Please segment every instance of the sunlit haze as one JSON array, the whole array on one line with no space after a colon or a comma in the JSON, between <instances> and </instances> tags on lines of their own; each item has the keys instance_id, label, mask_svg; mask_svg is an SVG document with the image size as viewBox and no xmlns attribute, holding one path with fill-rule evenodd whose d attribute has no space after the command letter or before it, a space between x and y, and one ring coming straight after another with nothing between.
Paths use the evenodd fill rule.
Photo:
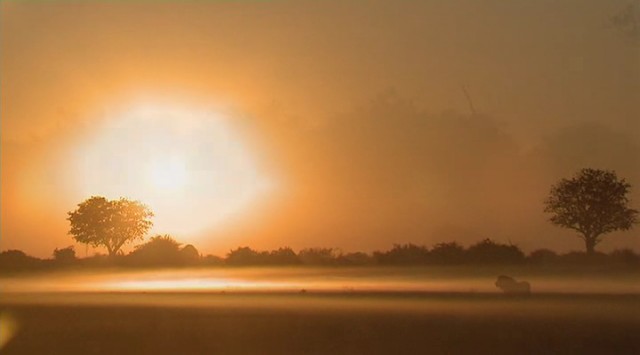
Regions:
<instances>
[{"instance_id":1,"label":"sunlit haze","mask_svg":"<svg viewBox=\"0 0 640 355\"><path fill-rule=\"evenodd\" d=\"M227 117L220 113L198 107L174 105L159 102L132 105L119 112L108 113L109 118L91 135L71 148L76 160L69 166L75 174L75 185L84 196L99 195L114 199L122 196L138 200L148 205L154 212L154 231L158 233L170 233L192 239L204 230L222 225L238 218L248 218L256 208L273 190L276 182L262 170L246 139L233 123L233 117Z\"/></svg>"},{"instance_id":2,"label":"sunlit haze","mask_svg":"<svg viewBox=\"0 0 640 355\"><path fill-rule=\"evenodd\" d=\"M0 0L0 354L261 354L640 354L640 93L640 0L145 0Z\"/></svg>"},{"instance_id":3,"label":"sunlit haze","mask_svg":"<svg viewBox=\"0 0 640 355\"><path fill-rule=\"evenodd\" d=\"M576 233L550 225L541 205L553 183L586 167L614 170L632 185L630 199L640 203L640 63L638 39L614 26L610 20L629 4L627 0L501 1L370 1L355 1L163 1L153 5L147 2L49 2L3 1L0 23L2 208L0 249L20 249L39 256L50 256L53 249L73 245L85 252L70 236L66 214L91 195L138 199L155 213L153 233L169 233L182 243L193 243L201 252L221 255L240 245L269 249L287 245L295 249L318 246L367 251L386 249L397 243L432 244L455 240L466 246L484 238L517 245L527 252L544 247L563 252L581 249ZM613 233L599 245L600 251L640 247L636 231Z\"/></svg>"}]
</instances>

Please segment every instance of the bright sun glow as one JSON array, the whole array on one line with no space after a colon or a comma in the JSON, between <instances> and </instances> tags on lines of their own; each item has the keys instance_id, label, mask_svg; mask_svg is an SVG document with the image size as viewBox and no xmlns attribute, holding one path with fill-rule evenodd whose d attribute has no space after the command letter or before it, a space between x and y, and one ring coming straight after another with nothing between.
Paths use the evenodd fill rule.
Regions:
<instances>
[{"instance_id":1,"label":"bright sun glow","mask_svg":"<svg viewBox=\"0 0 640 355\"><path fill-rule=\"evenodd\" d=\"M163 158L157 159L150 164L149 175L150 179L154 186L156 188L161 191L172 190L180 190L184 188L188 180L188 171L183 159L179 157L167 157Z\"/></svg>"},{"instance_id":2,"label":"bright sun glow","mask_svg":"<svg viewBox=\"0 0 640 355\"><path fill-rule=\"evenodd\" d=\"M111 198L126 197L142 201L152 209L155 215L153 233L169 233L181 238L196 234L215 226L223 225L248 211L264 198L273 186L272 180L261 168L255 152L250 150L249 142L232 117L205 108L162 104L143 104L133 106L121 111L106 114L103 125L96 128L96 133L74 152L79 180L75 183L84 199L95 194Z\"/></svg>"}]
</instances>

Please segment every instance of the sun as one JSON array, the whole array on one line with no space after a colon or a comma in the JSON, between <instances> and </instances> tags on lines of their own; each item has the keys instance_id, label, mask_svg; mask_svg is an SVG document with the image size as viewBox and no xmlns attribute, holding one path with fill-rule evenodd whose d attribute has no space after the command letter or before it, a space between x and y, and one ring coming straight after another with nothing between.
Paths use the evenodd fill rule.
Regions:
<instances>
[{"instance_id":1,"label":"sun","mask_svg":"<svg viewBox=\"0 0 640 355\"><path fill-rule=\"evenodd\" d=\"M96 125L95 133L79 144L71 154L75 159L73 169L75 179L72 184L82 198L99 195L112 199L123 197L138 200L149 206L154 213L154 225L152 233L171 234L187 239L212 229L221 227L233 221L239 221L266 199L274 187L273 177L262 167L259 151L254 150L252 142L231 114L226 114L207 107L150 102L136 104L107 114L101 125Z\"/></svg>"},{"instance_id":2,"label":"sun","mask_svg":"<svg viewBox=\"0 0 640 355\"><path fill-rule=\"evenodd\" d=\"M180 191L184 189L188 182L188 171L183 158L175 156L157 158L151 162L149 170L149 179L151 183L158 191L163 192Z\"/></svg>"}]
</instances>

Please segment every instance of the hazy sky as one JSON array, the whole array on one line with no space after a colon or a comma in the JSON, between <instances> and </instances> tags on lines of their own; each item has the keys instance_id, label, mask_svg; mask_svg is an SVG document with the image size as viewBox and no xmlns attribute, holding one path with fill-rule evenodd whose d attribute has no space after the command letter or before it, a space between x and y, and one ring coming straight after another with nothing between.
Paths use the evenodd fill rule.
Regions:
<instances>
[{"instance_id":1,"label":"hazy sky","mask_svg":"<svg viewBox=\"0 0 640 355\"><path fill-rule=\"evenodd\" d=\"M58 2L1 2L1 22L1 249L16 248L45 257L55 248L73 245L64 214L84 198L107 191L129 196L139 175L128 175L142 156L171 167L181 160L163 159L178 151L210 173L197 175L190 165L185 171L198 188L176 198L146 190L151 209L175 205L176 216L156 216L157 227L166 226L178 240L193 243L204 252L221 253L241 244L258 248L323 246L368 251L406 242L428 244L454 239L466 244L487 237L520 245L527 251L545 246L563 251L584 247L571 231L549 226L541 206L551 184L583 167L614 169L634 185L635 208L640 204L640 43L611 25L610 19L632 1L573 0L507 1L330 1ZM600 248L631 247L640 250L639 230L607 237ZM142 105L157 111L167 107L180 107L162 117L162 124L141 124L134 108ZM472 115L462 87L467 89L477 114Z\"/></svg>"}]
</instances>

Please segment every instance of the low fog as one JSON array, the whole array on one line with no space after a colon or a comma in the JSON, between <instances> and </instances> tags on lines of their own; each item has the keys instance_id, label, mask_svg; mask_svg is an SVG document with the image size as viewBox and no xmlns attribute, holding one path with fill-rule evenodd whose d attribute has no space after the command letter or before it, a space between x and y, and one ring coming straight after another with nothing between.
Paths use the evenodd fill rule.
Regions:
<instances>
[{"instance_id":1,"label":"low fog","mask_svg":"<svg viewBox=\"0 0 640 355\"><path fill-rule=\"evenodd\" d=\"M640 290L638 285L632 281L638 274L632 270L624 270L615 275L591 270L586 278L583 271L556 269L552 271L538 270L503 265L499 266L453 267L377 268L288 268L284 267L236 268L188 268L127 271L123 270L63 271L18 276L4 275L0 278L5 286L3 290L16 302L29 293L52 296L58 293L62 296L51 300L64 303L65 295L72 293L95 293L101 295L95 299L104 301L109 293L124 294L152 293L169 294L199 293L210 295L230 293L238 295L255 293L294 294L305 293L347 295L351 293L366 294L384 293L473 294L503 294L495 285L497 274L506 272L530 283L532 291L541 297L547 294L575 294L620 295L637 294Z\"/></svg>"}]
</instances>

